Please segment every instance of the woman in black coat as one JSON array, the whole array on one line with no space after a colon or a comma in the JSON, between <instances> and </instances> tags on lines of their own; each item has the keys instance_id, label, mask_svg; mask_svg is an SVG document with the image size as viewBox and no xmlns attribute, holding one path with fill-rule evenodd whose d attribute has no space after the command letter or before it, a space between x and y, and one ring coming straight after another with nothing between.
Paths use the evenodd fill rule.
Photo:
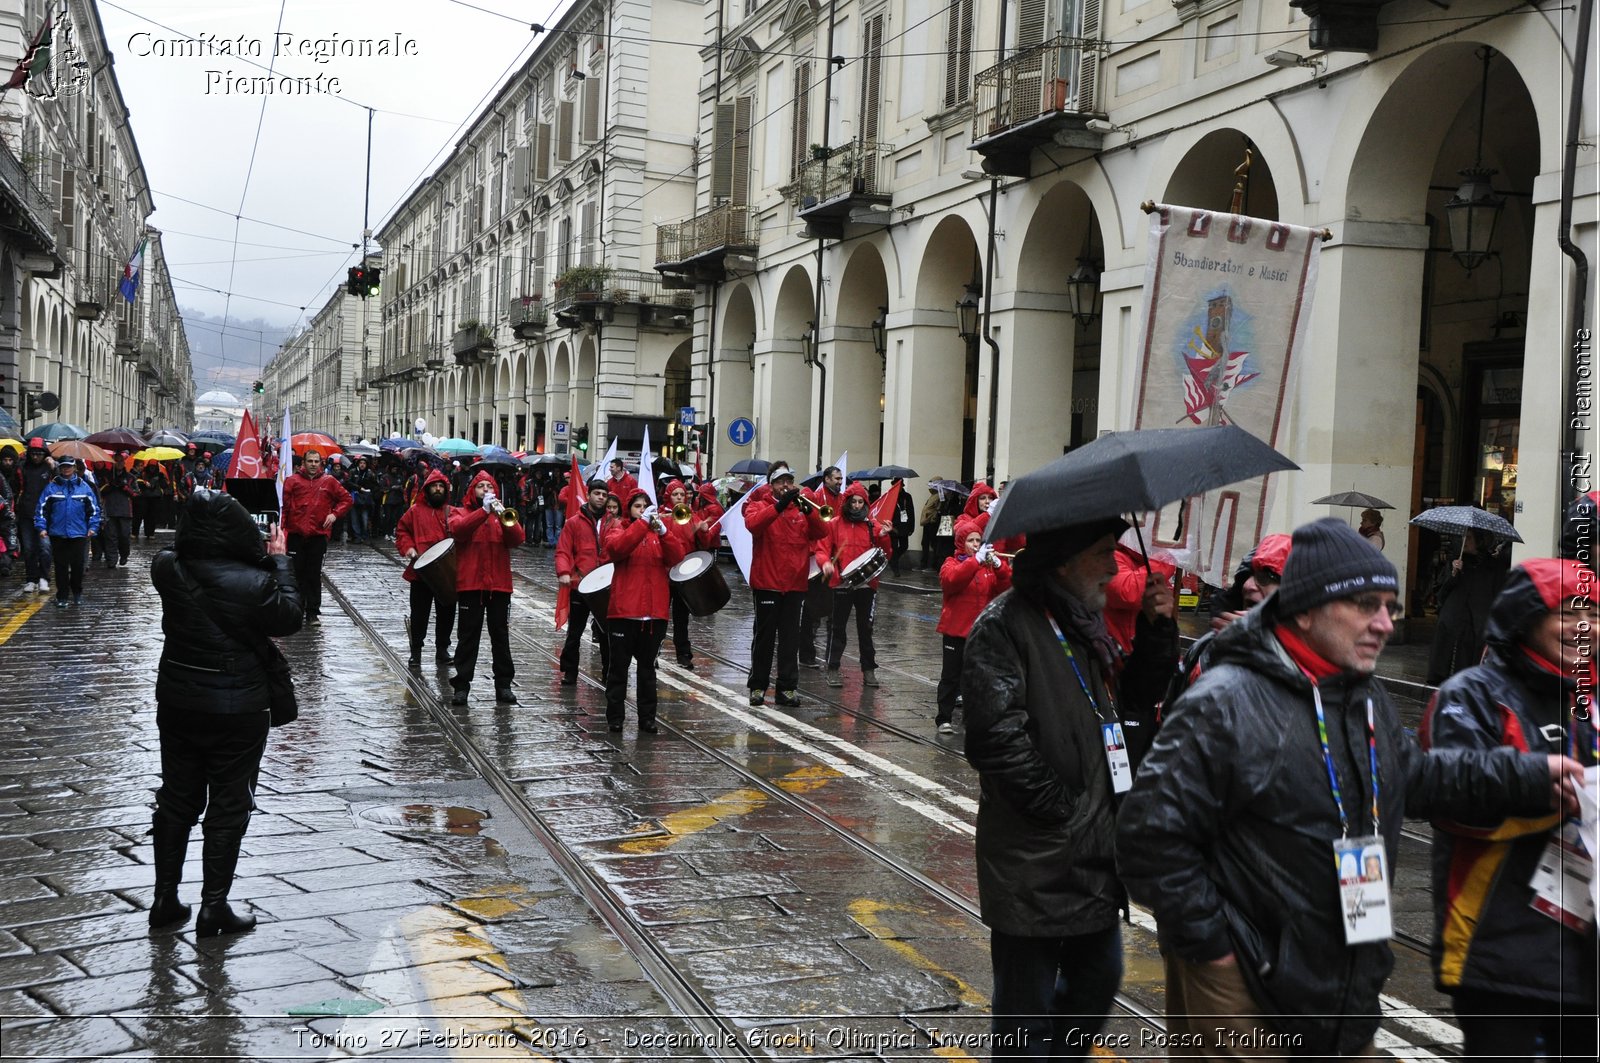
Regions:
<instances>
[{"instance_id":1,"label":"woman in black coat","mask_svg":"<svg viewBox=\"0 0 1600 1063\"><path fill-rule=\"evenodd\" d=\"M190 832L204 810L203 884L196 930L200 937L250 930L255 917L236 915L226 903L253 802L253 787L268 735L271 702L268 663L283 660L269 636L291 635L300 629L304 610L279 524L265 544L254 520L237 500L214 490L196 490L180 510L174 547L160 551L151 563L152 580L162 599L164 641L156 688L162 772L153 827L156 882L149 923L154 926L187 921L190 909L179 901L178 890Z\"/></svg>"},{"instance_id":2,"label":"woman in black coat","mask_svg":"<svg viewBox=\"0 0 1600 1063\"><path fill-rule=\"evenodd\" d=\"M1462 555L1451 563L1451 573L1438 592L1438 620L1431 649L1426 682L1437 685L1456 673L1479 664L1483 654L1490 608L1507 577L1509 562L1503 551L1496 551L1497 540L1489 534L1472 531L1464 538Z\"/></svg>"}]
</instances>

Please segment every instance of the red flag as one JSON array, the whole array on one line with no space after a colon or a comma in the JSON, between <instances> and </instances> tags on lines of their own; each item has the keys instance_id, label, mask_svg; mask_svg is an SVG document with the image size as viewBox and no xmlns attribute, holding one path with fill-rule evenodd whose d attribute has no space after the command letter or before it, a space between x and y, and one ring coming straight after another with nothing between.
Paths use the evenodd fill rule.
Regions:
<instances>
[{"instance_id":1,"label":"red flag","mask_svg":"<svg viewBox=\"0 0 1600 1063\"><path fill-rule=\"evenodd\" d=\"M581 471L575 451L571 459L571 468L567 490L566 519L571 520L577 518L584 503L586 493L582 481ZM556 629L560 629L566 624L569 614L572 585L569 583L560 585L557 595L554 616Z\"/></svg>"},{"instance_id":2,"label":"red flag","mask_svg":"<svg viewBox=\"0 0 1600 1063\"><path fill-rule=\"evenodd\" d=\"M889 490L883 493L871 509L872 520L886 522L892 526L895 509L902 489L902 481L896 480Z\"/></svg>"},{"instance_id":3,"label":"red flag","mask_svg":"<svg viewBox=\"0 0 1600 1063\"><path fill-rule=\"evenodd\" d=\"M267 475L262 462L259 434L249 410L245 409L233 450L233 454L227 474L227 478L260 478Z\"/></svg>"}]
</instances>

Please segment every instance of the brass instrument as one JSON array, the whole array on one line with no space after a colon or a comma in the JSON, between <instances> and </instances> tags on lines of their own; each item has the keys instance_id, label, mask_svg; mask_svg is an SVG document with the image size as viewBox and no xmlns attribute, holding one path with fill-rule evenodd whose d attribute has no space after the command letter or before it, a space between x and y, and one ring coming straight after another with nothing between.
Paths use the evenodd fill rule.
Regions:
<instances>
[{"instance_id":1,"label":"brass instrument","mask_svg":"<svg viewBox=\"0 0 1600 1063\"><path fill-rule=\"evenodd\" d=\"M520 517L518 512L515 508L505 507L502 504L497 514L499 520L502 526L506 528L514 527L518 525L520 521Z\"/></svg>"},{"instance_id":2,"label":"brass instrument","mask_svg":"<svg viewBox=\"0 0 1600 1063\"><path fill-rule=\"evenodd\" d=\"M808 515L817 509L816 505L803 493L796 489L794 495L796 505L800 512Z\"/></svg>"},{"instance_id":3,"label":"brass instrument","mask_svg":"<svg viewBox=\"0 0 1600 1063\"><path fill-rule=\"evenodd\" d=\"M692 510L688 504L680 504L673 507L672 512L672 516L674 523L681 525L688 524L693 518Z\"/></svg>"},{"instance_id":4,"label":"brass instrument","mask_svg":"<svg viewBox=\"0 0 1600 1063\"><path fill-rule=\"evenodd\" d=\"M837 514L835 509L830 505L825 504L819 508L818 513L819 518L825 522L831 522L836 518Z\"/></svg>"}]
</instances>

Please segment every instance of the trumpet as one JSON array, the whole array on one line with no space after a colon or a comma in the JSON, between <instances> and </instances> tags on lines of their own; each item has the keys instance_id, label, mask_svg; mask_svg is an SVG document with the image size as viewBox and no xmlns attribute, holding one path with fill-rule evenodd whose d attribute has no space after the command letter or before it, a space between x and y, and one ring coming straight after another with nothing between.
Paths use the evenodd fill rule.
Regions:
<instances>
[{"instance_id":1,"label":"trumpet","mask_svg":"<svg viewBox=\"0 0 1600 1063\"><path fill-rule=\"evenodd\" d=\"M693 518L693 514L689 505L685 504L680 504L673 507L672 511L672 518L674 522L679 525L688 524Z\"/></svg>"},{"instance_id":2,"label":"trumpet","mask_svg":"<svg viewBox=\"0 0 1600 1063\"><path fill-rule=\"evenodd\" d=\"M836 518L837 514L833 506L825 504L818 509L818 517L825 522L831 522Z\"/></svg>"},{"instance_id":3,"label":"trumpet","mask_svg":"<svg viewBox=\"0 0 1600 1063\"><path fill-rule=\"evenodd\" d=\"M816 505L803 493L795 488L794 495L795 504L800 511L805 514L809 514L817 509Z\"/></svg>"},{"instance_id":4,"label":"trumpet","mask_svg":"<svg viewBox=\"0 0 1600 1063\"><path fill-rule=\"evenodd\" d=\"M520 521L520 517L518 511L514 508L506 507L502 505L496 514L502 526L506 528L514 527L518 525Z\"/></svg>"}]
</instances>

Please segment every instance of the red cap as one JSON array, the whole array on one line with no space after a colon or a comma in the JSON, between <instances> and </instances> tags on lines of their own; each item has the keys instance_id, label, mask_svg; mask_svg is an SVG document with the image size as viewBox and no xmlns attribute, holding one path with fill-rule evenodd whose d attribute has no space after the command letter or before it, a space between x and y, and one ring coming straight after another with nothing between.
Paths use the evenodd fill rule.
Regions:
<instances>
[{"instance_id":1,"label":"red cap","mask_svg":"<svg viewBox=\"0 0 1600 1063\"><path fill-rule=\"evenodd\" d=\"M28 442L29 449L37 449L42 450L46 449L46 442L40 437L33 437Z\"/></svg>"}]
</instances>

